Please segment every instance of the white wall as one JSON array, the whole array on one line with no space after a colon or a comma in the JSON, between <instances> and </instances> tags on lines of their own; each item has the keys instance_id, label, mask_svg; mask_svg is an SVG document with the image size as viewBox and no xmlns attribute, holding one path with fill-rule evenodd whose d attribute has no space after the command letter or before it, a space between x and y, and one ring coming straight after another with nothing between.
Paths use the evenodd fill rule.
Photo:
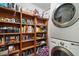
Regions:
<instances>
[{"instance_id":1,"label":"white wall","mask_svg":"<svg viewBox=\"0 0 79 59\"><path fill-rule=\"evenodd\" d=\"M50 4L52 3L31 3L34 4L36 6L37 6L45 11L48 11L50 8Z\"/></svg>"}]
</instances>

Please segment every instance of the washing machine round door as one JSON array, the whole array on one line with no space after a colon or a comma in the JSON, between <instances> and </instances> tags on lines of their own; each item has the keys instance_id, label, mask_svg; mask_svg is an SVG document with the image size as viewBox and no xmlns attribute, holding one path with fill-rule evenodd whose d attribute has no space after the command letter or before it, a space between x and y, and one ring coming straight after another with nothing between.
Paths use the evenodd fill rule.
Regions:
<instances>
[{"instance_id":1,"label":"washing machine round door","mask_svg":"<svg viewBox=\"0 0 79 59\"><path fill-rule=\"evenodd\" d=\"M51 51L51 56L73 56L73 54L68 50L67 49L60 46L58 46L54 47Z\"/></svg>"},{"instance_id":2,"label":"washing machine round door","mask_svg":"<svg viewBox=\"0 0 79 59\"><path fill-rule=\"evenodd\" d=\"M53 20L53 23L58 27L66 27L70 26L75 23L77 19L73 19L76 12L76 10L75 6L71 3L66 3L62 4L55 9L52 20Z\"/></svg>"}]
</instances>

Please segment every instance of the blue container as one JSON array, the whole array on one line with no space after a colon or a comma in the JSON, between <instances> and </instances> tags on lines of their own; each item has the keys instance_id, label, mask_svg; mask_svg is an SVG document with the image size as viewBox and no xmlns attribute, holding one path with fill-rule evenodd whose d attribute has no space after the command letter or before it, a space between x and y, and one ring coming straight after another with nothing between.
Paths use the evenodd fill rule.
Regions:
<instances>
[{"instance_id":1,"label":"blue container","mask_svg":"<svg viewBox=\"0 0 79 59\"><path fill-rule=\"evenodd\" d=\"M7 5L9 4L7 3L0 3L1 8L2 7L9 7Z\"/></svg>"}]
</instances>

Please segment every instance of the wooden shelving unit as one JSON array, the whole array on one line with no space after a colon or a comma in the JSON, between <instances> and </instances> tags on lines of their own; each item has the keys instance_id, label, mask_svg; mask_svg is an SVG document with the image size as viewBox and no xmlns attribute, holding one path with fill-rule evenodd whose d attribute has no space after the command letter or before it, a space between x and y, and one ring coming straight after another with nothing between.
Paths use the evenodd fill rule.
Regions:
<instances>
[{"instance_id":1,"label":"wooden shelving unit","mask_svg":"<svg viewBox=\"0 0 79 59\"><path fill-rule=\"evenodd\" d=\"M0 21L0 26L6 27L4 26L9 27L16 27L20 29L19 32L20 33L12 32L7 33L3 32L4 33L0 32L0 36L4 38L4 44L0 43L0 47L5 45L5 46L9 47L9 45L14 45L15 48L16 49L11 52L8 52L8 55L12 55L18 53L20 55L22 55L22 52L29 49L33 49L33 52L28 56L35 56L36 54L36 48L40 46L44 46L42 45L48 46L48 19L46 18L41 18L37 16L33 15L30 15L26 13L20 12L18 12L14 10L8 8L0 7L0 11L1 13L0 17L8 18L12 19L11 18L19 19L20 22L19 23L13 22L15 23L10 22ZM19 41L14 43L10 43L6 44L6 36L16 36L19 35ZM42 41L43 40L46 42L43 44L37 45L37 43L36 45L37 41ZM28 40L27 38L25 39L22 38L25 36L30 36L32 37ZM22 21L23 18L27 19L26 20L26 24L23 24ZM29 29L27 28L32 27L33 29L33 31L32 32L28 32ZM33 21L33 24L28 24L27 22L28 20ZM37 39L38 34L43 35L45 36L43 37L41 37ZM46 29L42 29L41 31L41 27L44 27ZM25 29L25 32L22 31Z\"/></svg>"}]
</instances>

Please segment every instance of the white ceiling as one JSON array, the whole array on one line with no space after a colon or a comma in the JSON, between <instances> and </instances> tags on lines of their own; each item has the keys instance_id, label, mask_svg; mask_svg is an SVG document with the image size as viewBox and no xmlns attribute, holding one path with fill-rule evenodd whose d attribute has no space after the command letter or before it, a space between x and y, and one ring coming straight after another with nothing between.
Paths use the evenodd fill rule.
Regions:
<instances>
[{"instance_id":1,"label":"white ceiling","mask_svg":"<svg viewBox=\"0 0 79 59\"><path fill-rule=\"evenodd\" d=\"M31 3L38 7L44 10L49 10L50 8L50 3Z\"/></svg>"}]
</instances>

